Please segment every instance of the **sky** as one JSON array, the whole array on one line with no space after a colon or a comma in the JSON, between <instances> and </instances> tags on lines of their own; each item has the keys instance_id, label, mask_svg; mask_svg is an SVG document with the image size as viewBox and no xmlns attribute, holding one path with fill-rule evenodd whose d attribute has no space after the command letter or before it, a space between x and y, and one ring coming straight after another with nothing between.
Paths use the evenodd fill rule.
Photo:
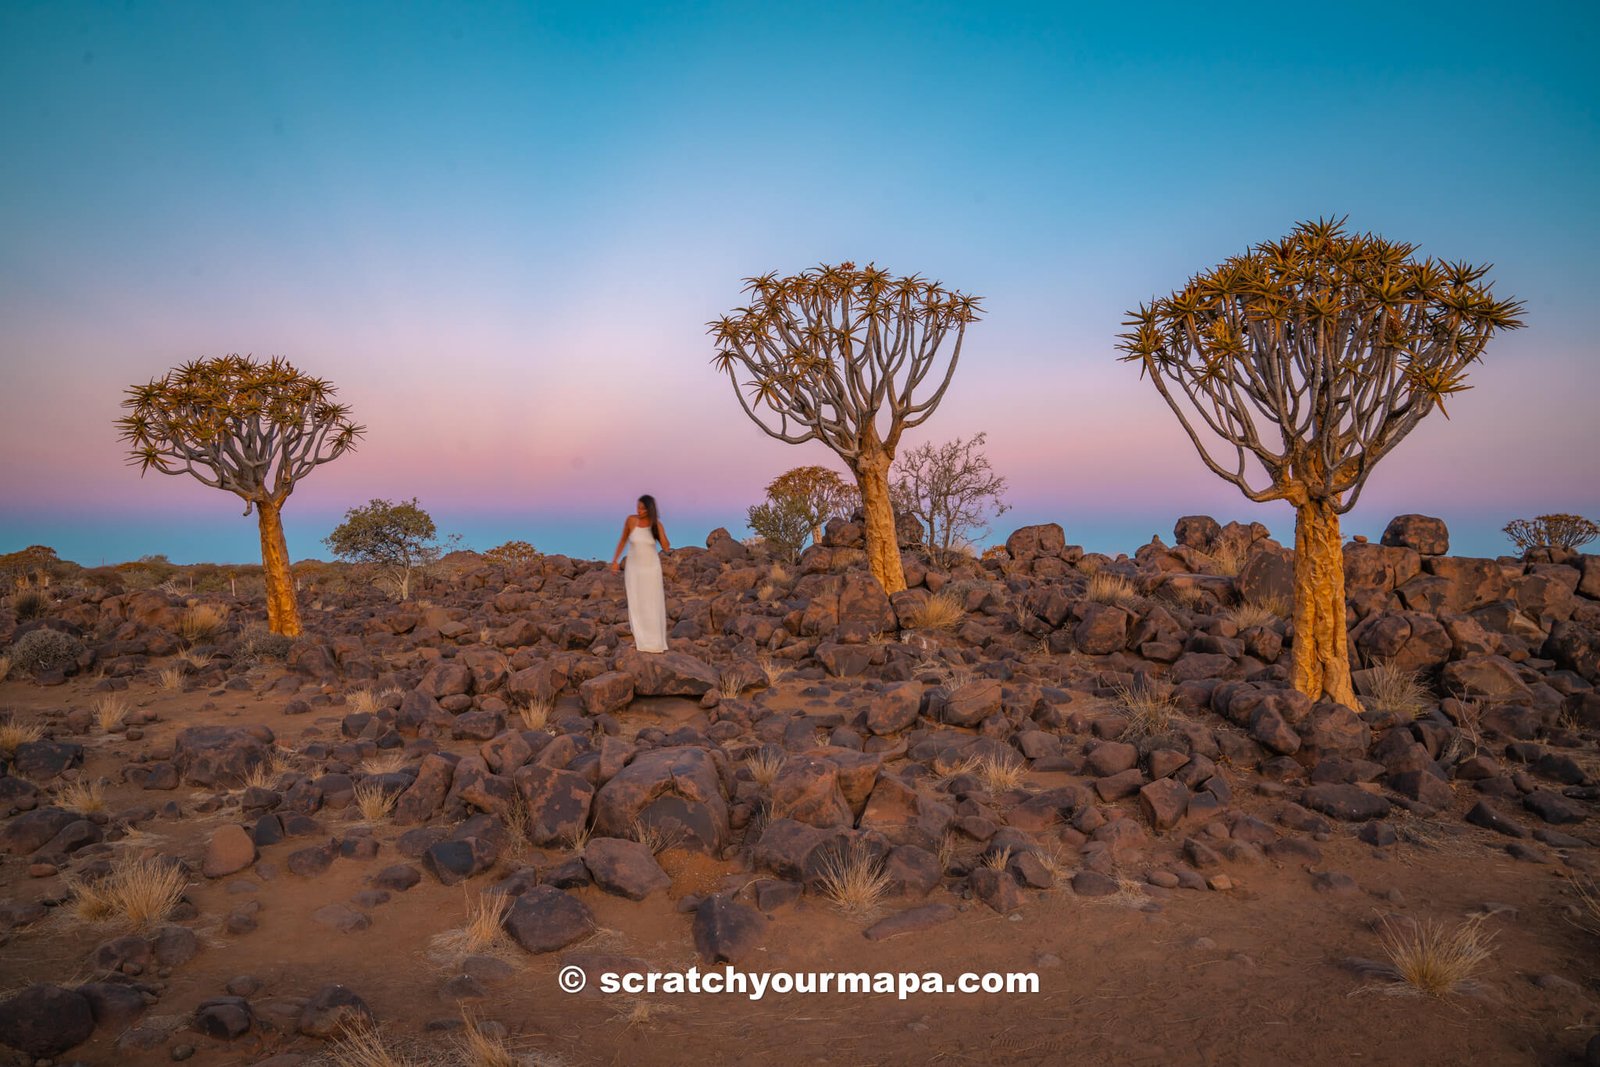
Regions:
<instances>
[{"instance_id":1,"label":"sky","mask_svg":"<svg viewBox=\"0 0 1600 1067\"><path fill-rule=\"evenodd\" d=\"M416 497L440 527L480 549L517 537L548 551L607 558L637 494L654 493L675 544L701 543L714 526L744 534L743 515L773 477L794 465L841 465L821 443L789 446L764 437L711 366L706 322L742 304L742 278L849 260L931 278L985 299L943 404L907 445L987 433L987 456L1010 486L992 535L1050 520L1091 551L1130 551L1190 513L1264 523L1289 542L1292 509L1252 503L1206 470L1158 394L1114 349L1127 310L1304 219L1334 215L1443 259L1493 263L1495 294L1524 300L1527 328L1497 337L1445 419L1434 413L1377 468L1344 530L1377 538L1391 515L1414 511L1446 518L1459 554L1500 555L1505 521L1554 511L1600 516L1591 258L1600 243L1600 7L1576 4L904 4L3 2L0 20L0 552L42 542L86 566L164 552L177 562L258 559L254 521L231 494L129 467L114 425L125 390L190 359L227 354L279 355L334 384L368 432L360 448L304 478L284 511L292 558L329 556L321 541L349 507Z\"/></svg>"}]
</instances>

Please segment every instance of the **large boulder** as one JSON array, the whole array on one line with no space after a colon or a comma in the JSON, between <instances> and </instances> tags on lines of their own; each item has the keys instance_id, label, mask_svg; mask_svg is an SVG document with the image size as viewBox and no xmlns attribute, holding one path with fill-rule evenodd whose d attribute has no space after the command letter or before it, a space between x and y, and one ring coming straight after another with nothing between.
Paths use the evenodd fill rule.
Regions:
<instances>
[{"instance_id":1,"label":"large boulder","mask_svg":"<svg viewBox=\"0 0 1600 1067\"><path fill-rule=\"evenodd\" d=\"M1448 530L1443 519L1416 514L1399 515L1391 520L1381 538L1382 545L1410 549L1422 555L1439 556L1448 552L1449 545Z\"/></svg>"},{"instance_id":2,"label":"large boulder","mask_svg":"<svg viewBox=\"0 0 1600 1067\"><path fill-rule=\"evenodd\" d=\"M1256 551L1240 570L1235 582L1240 597L1247 603L1261 605L1292 604L1294 600L1294 565L1292 553L1285 550Z\"/></svg>"},{"instance_id":3,"label":"large boulder","mask_svg":"<svg viewBox=\"0 0 1600 1067\"><path fill-rule=\"evenodd\" d=\"M1221 525L1213 517L1200 515L1181 517L1174 526L1174 540L1177 545L1194 549L1203 552L1210 552L1214 547L1222 531Z\"/></svg>"},{"instance_id":4,"label":"large boulder","mask_svg":"<svg viewBox=\"0 0 1600 1067\"><path fill-rule=\"evenodd\" d=\"M1600 632L1585 628L1572 621L1563 621L1555 623L1542 651L1543 655L1552 659L1562 668L1573 671L1592 684L1600 684Z\"/></svg>"},{"instance_id":5,"label":"large boulder","mask_svg":"<svg viewBox=\"0 0 1600 1067\"><path fill-rule=\"evenodd\" d=\"M243 728L223 726L194 726L183 729L177 736L174 747L174 762L185 783L211 789L241 788L252 772L268 762L272 734L263 727Z\"/></svg>"},{"instance_id":6,"label":"large boulder","mask_svg":"<svg viewBox=\"0 0 1600 1067\"><path fill-rule=\"evenodd\" d=\"M518 896L502 925L511 939L527 952L534 954L554 952L590 935L595 929L594 917L588 906L578 899L551 885L539 885Z\"/></svg>"},{"instance_id":7,"label":"large boulder","mask_svg":"<svg viewBox=\"0 0 1600 1067\"><path fill-rule=\"evenodd\" d=\"M847 827L853 825L854 818L840 788L838 767L830 761L809 755L795 755L786 760L771 787L771 809L786 818L820 828Z\"/></svg>"},{"instance_id":8,"label":"large boulder","mask_svg":"<svg viewBox=\"0 0 1600 1067\"><path fill-rule=\"evenodd\" d=\"M535 764L522 767L512 776L525 802L527 813L527 836L534 845L543 846L563 844L576 838L587 823L595 789L584 776L571 771L561 770Z\"/></svg>"},{"instance_id":9,"label":"large boulder","mask_svg":"<svg viewBox=\"0 0 1600 1067\"><path fill-rule=\"evenodd\" d=\"M715 761L705 749L690 747L672 747L643 752L598 790L592 804L594 832L602 836L627 837L636 821L681 834L680 845L715 852L720 850L729 838L728 807Z\"/></svg>"},{"instance_id":10,"label":"large boulder","mask_svg":"<svg viewBox=\"0 0 1600 1067\"><path fill-rule=\"evenodd\" d=\"M596 885L607 892L626 897L631 900L642 900L649 895L670 885L671 880L647 846L637 841L612 837L595 837L590 839L583 852L582 859Z\"/></svg>"},{"instance_id":11,"label":"large boulder","mask_svg":"<svg viewBox=\"0 0 1600 1067\"><path fill-rule=\"evenodd\" d=\"M1008 554L1013 561L1024 562L1040 557L1060 557L1066 546L1064 529L1057 523L1044 523L1017 528L1007 539L1005 545Z\"/></svg>"},{"instance_id":12,"label":"large boulder","mask_svg":"<svg viewBox=\"0 0 1600 1067\"><path fill-rule=\"evenodd\" d=\"M636 696L672 696L701 697L718 685L719 675L715 668L686 653L670 651L663 653L642 653L630 647L617 657L617 669L633 678L633 691Z\"/></svg>"},{"instance_id":13,"label":"large boulder","mask_svg":"<svg viewBox=\"0 0 1600 1067\"><path fill-rule=\"evenodd\" d=\"M87 1040L92 1034L95 1026L89 999L79 992L55 985L34 984L0 1002L0 1043L19 1050L34 1058L44 1059L56 1057Z\"/></svg>"}]
</instances>

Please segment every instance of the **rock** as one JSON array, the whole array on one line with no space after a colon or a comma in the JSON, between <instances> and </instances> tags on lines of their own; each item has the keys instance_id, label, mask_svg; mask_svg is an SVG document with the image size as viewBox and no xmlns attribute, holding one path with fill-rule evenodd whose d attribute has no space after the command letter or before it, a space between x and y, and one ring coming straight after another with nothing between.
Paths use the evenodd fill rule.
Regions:
<instances>
[{"instance_id":1,"label":"rock","mask_svg":"<svg viewBox=\"0 0 1600 1067\"><path fill-rule=\"evenodd\" d=\"M635 821L679 834L679 845L714 853L720 851L729 836L728 807L716 766L706 749L690 747L672 747L643 752L599 789L592 802L594 832L599 836L622 837L630 833Z\"/></svg>"},{"instance_id":2,"label":"rock","mask_svg":"<svg viewBox=\"0 0 1600 1067\"><path fill-rule=\"evenodd\" d=\"M719 680L718 672L707 664L684 652L645 653L629 648L617 656L617 669L632 677L635 696L678 696L699 697L717 687Z\"/></svg>"},{"instance_id":3,"label":"rock","mask_svg":"<svg viewBox=\"0 0 1600 1067\"><path fill-rule=\"evenodd\" d=\"M694 941L703 961L708 964L724 963L738 964L750 958L761 947L769 921L761 913L721 893L703 899L696 911L693 926Z\"/></svg>"},{"instance_id":4,"label":"rock","mask_svg":"<svg viewBox=\"0 0 1600 1067\"><path fill-rule=\"evenodd\" d=\"M88 1000L95 1025L119 1031L133 1024L147 1009L143 994L131 986L115 982L91 982L79 986L77 991Z\"/></svg>"},{"instance_id":5,"label":"rock","mask_svg":"<svg viewBox=\"0 0 1600 1067\"><path fill-rule=\"evenodd\" d=\"M331 843L318 846L311 846L291 852L285 860L285 865L290 872L302 877L313 877L324 872L331 866L336 851Z\"/></svg>"},{"instance_id":6,"label":"rock","mask_svg":"<svg viewBox=\"0 0 1600 1067\"><path fill-rule=\"evenodd\" d=\"M1117 882L1108 875L1088 869L1077 872L1072 879L1072 888L1077 895L1094 897L1114 894L1118 888Z\"/></svg>"},{"instance_id":7,"label":"rock","mask_svg":"<svg viewBox=\"0 0 1600 1067\"><path fill-rule=\"evenodd\" d=\"M371 1027L377 1023L376 1017L362 998L346 986L339 984L330 984L322 987L306 1003L297 1020L297 1030L301 1035L328 1040L337 1038L350 1031Z\"/></svg>"},{"instance_id":8,"label":"rock","mask_svg":"<svg viewBox=\"0 0 1600 1067\"><path fill-rule=\"evenodd\" d=\"M1110 741L1097 744L1087 755L1085 766L1095 777L1108 777L1128 770L1137 766L1139 755L1137 746L1123 742Z\"/></svg>"},{"instance_id":9,"label":"rock","mask_svg":"<svg viewBox=\"0 0 1600 1067\"><path fill-rule=\"evenodd\" d=\"M1546 789L1537 789L1523 797L1523 806L1546 822L1555 825L1580 823L1588 816L1583 806L1577 802Z\"/></svg>"},{"instance_id":10,"label":"rock","mask_svg":"<svg viewBox=\"0 0 1600 1067\"><path fill-rule=\"evenodd\" d=\"M539 885L518 896L504 921L504 926L511 939L528 953L539 954L557 951L586 937L594 931L593 914L581 901L550 885Z\"/></svg>"},{"instance_id":11,"label":"rock","mask_svg":"<svg viewBox=\"0 0 1600 1067\"><path fill-rule=\"evenodd\" d=\"M1013 561L1026 562L1039 557L1060 558L1066 546L1064 530L1058 523L1047 523L1021 527L1010 534L1005 543L1006 552Z\"/></svg>"},{"instance_id":12,"label":"rock","mask_svg":"<svg viewBox=\"0 0 1600 1067\"><path fill-rule=\"evenodd\" d=\"M29 855L41 849L67 827L80 820L78 814L53 807L45 807L22 813L0 825L0 853L15 855Z\"/></svg>"},{"instance_id":13,"label":"rock","mask_svg":"<svg viewBox=\"0 0 1600 1067\"><path fill-rule=\"evenodd\" d=\"M227 824L212 833L202 865L202 873L209 878L224 877L249 867L256 860L256 847L251 835L244 827L237 824Z\"/></svg>"},{"instance_id":14,"label":"rock","mask_svg":"<svg viewBox=\"0 0 1600 1067\"><path fill-rule=\"evenodd\" d=\"M34 984L0 1002L0 1042L36 1058L54 1058L85 1041L92 1035L95 1024L90 1000L80 992L49 984Z\"/></svg>"},{"instance_id":15,"label":"rock","mask_svg":"<svg viewBox=\"0 0 1600 1067\"><path fill-rule=\"evenodd\" d=\"M58 777L66 770L82 765L84 754L83 746L73 743L41 740L21 743L15 749L12 758L12 769L15 774L35 782L44 782Z\"/></svg>"},{"instance_id":16,"label":"rock","mask_svg":"<svg viewBox=\"0 0 1600 1067\"><path fill-rule=\"evenodd\" d=\"M1242 567L1235 581L1240 598L1246 603L1264 605L1276 603L1292 604L1294 600L1294 564L1289 552L1281 550L1267 550L1254 553Z\"/></svg>"},{"instance_id":17,"label":"rock","mask_svg":"<svg viewBox=\"0 0 1600 1067\"><path fill-rule=\"evenodd\" d=\"M406 864L397 864L385 868L373 876L372 883L374 887L385 890L403 892L417 885L421 880L421 872L416 868Z\"/></svg>"},{"instance_id":18,"label":"rock","mask_svg":"<svg viewBox=\"0 0 1600 1067\"><path fill-rule=\"evenodd\" d=\"M1091 655L1105 655L1120 651L1126 646L1134 616L1122 608L1114 605L1091 602L1081 607L1081 617L1073 629L1073 640L1080 652Z\"/></svg>"},{"instance_id":19,"label":"rock","mask_svg":"<svg viewBox=\"0 0 1600 1067\"><path fill-rule=\"evenodd\" d=\"M921 683L909 681L892 684L873 696L868 706L866 726L873 735L883 736L897 733L910 727L917 721L922 701L923 687Z\"/></svg>"},{"instance_id":20,"label":"rock","mask_svg":"<svg viewBox=\"0 0 1600 1067\"><path fill-rule=\"evenodd\" d=\"M442 755L430 754L424 758L418 769L418 774L412 785L398 797L391 818L396 825L407 826L422 823L437 813L448 794L454 776L454 763Z\"/></svg>"},{"instance_id":21,"label":"rock","mask_svg":"<svg viewBox=\"0 0 1600 1067\"><path fill-rule=\"evenodd\" d=\"M951 904L941 902L920 906L882 919L867 929L864 934L867 940L877 942L904 934L928 929L948 921L956 917L957 911Z\"/></svg>"},{"instance_id":22,"label":"rock","mask_svg":"<svg viewBox=\"0 0 1600 1067\"><path fill-rule=\"evenodd\" d=\"M1376 794L1368 792L1353 784L1328 783L1310 786L1303 791L1300 802L1304 807L1343 821L1364 821L1381 818L1389 813L1391 806L1388 800Z\"/></svg>"},{"instance_id":23,"label":"rock","mask_svg":"<svg viewBox=\"0 0 1600 1067\"><path fill-rule=\"evenodd\" d=\"M321 907L312 912L311 917L314 922L342 933L351 933L367 929L371 926L371 918L363 912L342 903L332 903Z\"/></svg>"},{"instance_id":24,"label":"rock","mask_svg":"<svg viewBox=\"0 0 1600 1067\"><path fill-rule=\"evenodd\" d=\"M582 857L596 884L606 891L635 900L641 900L653 892L666 888L672 881L661 867L648 847L636 841L610 837L593 837L586 846Z\"/></svg>"},{"instance_id":25,"label":"rock","mask_svg":"<svg viewBox=\"0 0 1600 1067\"><path fill-rule=\"evenodd\" d=\"M592 715L612 713L626 708L634 699L634 676L624 671L612 671L601 674L579 684L579 695L586 711Z\"/></svg>"},{"instance_id":26,"label":"rock","mask_svg":"<svg viewBox=\"0 0 1600 1067\"><path fill-rule=\"evenodd\" d=\"M988 867L979 867L970 874L969 881L974 896L997 912L1007 914L1020 908L1023 902L1021 892L1013 876L1007 870L999 870Z\"/></svg>"},{"instance_id":27,"label":"rock","mask_svg":"<svg viewBox=\"0 0 1600 1067\"><path fill-rule=\"evenodd\" d=\"M584 776L571 771L557 770L536 764L520 768L513 777L527 809L527 836L533 844L541 846L558 845L575 839L587 824L595 789Z\"/></svg>"},{"instance_id":28,"label":"rock","mask_svg":"<svg viewBox=\"0 0 1600 1067\"><path fill-rule=\"evenodd\" d=\"M193 1023L194 1029L207 1036L218 1040L231 1041L241 1037L254 1026L254 1016L248 1001L241 997L225 996L202 1001L196 1008Z\"/></svg>"},{"instance_id":29,"label":"rock","mask_svg":"<svg viewBox=\"0 0 1600 1067\"><path fill-rule=\"evenodd\" d=\"M1208 516L1186 516L1179 519L1175 525L1173 533L1175 544L1205 552L1212 551L1223 529L1215 519Z\"/></svg>"},{"instance_id":30,"label":"rock","mask_svg":"<svg viewBox=\"0 0 1600 1067\"><path fill-rule=\"evenodd\" d=\"M247 729L223 726L192 726L180 731L174 742L173 761L185 784L212 789L241 788L250 773L267 763L271 734L262 727ZM266 741L259 735L265 732Z\"/></svg>"},{"instance_id":31,"label":"rock","mask_svg":"<svg viewBox=\"0 0 1600 1067\"><path fill-rule=\"evenodd\" d=\"M1573 621L1561 621L1554 624L1541 652L1543 656L1553 659L1559 667L1574 672L1592 684L1600 684L1600 630L1583 626ZM1600 576L1600 564L1588 566L1585 573ZM1600 556L1585 556L1586 560L1600 559Z\"/></svg>"},{"instance_id":32,"label":"rock","mask_svg":"<svg viewBox=\"0 0 1600 1067\"><path fill-rule=\"evenodd\" d=\"M841 791L838 768L832 761L808 755L796 755L785 761L771 787L770 793L772 810L783 812L786 818L820 828L847 827L854 825L855 818Z\"/></svg>"},{"instance_id":33,"label":"rock","mask_svg":"<svg viewBox=\"0 0 1600 1067\"><path fill-rule=\"evenodd\" d=\"M1501 814L1483 801L1479 801L1465 816L1466 822L1515 838L1527 837L1526 831L1514 821Z\"/></svg>"},{"instance_id":34,"label":"rock","mask_svg":"<svg viewBox=\"0 0 1600 1067\"><path fill-rule=\"evenodd\" d=\"M199 953L200 945L198 936L190 927L173 924L164 926L157 930L151 942L151 948L155 961L159 966L169 968L180 966L192 959Z\"/></svg>"},{"instance_id":35,"label":"rock","mask_svg":"<svg viewBox=\"0 0 1600 1067\"><path fill-rule=\"evenodd\" d=\"M1446 664L1441 673L1441 688L1457 697L1478 698L1499 703L1532 703L1532 693L1521 679L1515 665L1507 658L1497 655L1474 655Z\"/></svg>"},{"instance_id":36,"label":"rock","mask_svg":"<svg viewBox=\"0 0 1600 1067\"><path fill-rule=\"evenodd\" d=\"M499 850L490 838L477 836L466 836L440 841L428 847L421 856L423 869L434 876L442 885L452 886L490 869L499 857Z\"/></svg>"},{"instance_id":37,"label":"rock","mask_svg":"<svg viewBox=\"0 0 1600 1067\"><path fill-rule=\"evenodd\" d=\"M1146 819L1155 830L1171 829L1182 821L1189 804L1190 790L1180 782L1170 778L1162 778L1143 787L1139 793L1140 808Z\"/></svg>"},{"instance_id":38,"label":"rock","mask_svg":"<svg viewBox=\"0 0 1600 1067\"><path fill-rule=\"evenodd\" d=\"M1442 519L1416 514L1407 514L1393 518L1382 535L1381 545L1411 549L1422 555L1445 555L1448 551L1449 543L1447 527Z\"/></svg>"}]
</instances>

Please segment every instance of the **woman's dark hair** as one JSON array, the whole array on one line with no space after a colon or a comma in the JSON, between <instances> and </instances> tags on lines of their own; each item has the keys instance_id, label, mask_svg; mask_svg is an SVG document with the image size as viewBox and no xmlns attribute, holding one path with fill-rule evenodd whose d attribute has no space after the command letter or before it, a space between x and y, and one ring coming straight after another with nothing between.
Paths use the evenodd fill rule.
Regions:
<instances>
[{"instance_id":1,"label":"woman's dark hair","mask_svg":"<svg viewBox=\"0 0 1600 1067\"><path fill-rule=\"evenodd\" d=\"M661 534L657 504L653 495L645 494L638 497L638 502L644 505L649 523L652 535L657 542L661 542Z\"/></svg>"}]
</instances>

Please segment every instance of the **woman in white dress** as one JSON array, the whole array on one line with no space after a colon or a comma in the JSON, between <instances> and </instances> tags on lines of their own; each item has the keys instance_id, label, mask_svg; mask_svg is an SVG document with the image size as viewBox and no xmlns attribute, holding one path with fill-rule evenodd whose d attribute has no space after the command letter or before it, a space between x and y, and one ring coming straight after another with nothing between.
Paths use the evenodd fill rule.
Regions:
<instances>
[{"instance_id":1,"label":"woman in white dress","mask_svg":"<svg viewBox=\"0 0 1600 1067\"><path fill-rule=\"evenodd\" d=\"M664 588L661 566L656 546L669 551L670 544L659 520L656 502L651 495L643 495L638 500L635 513L627 518L610 566L613 572L619 569L619 559L627 549L627 563L624 574L630 627L638 652L661 653L667 651Z\"/></svg>"}]
</instances>

